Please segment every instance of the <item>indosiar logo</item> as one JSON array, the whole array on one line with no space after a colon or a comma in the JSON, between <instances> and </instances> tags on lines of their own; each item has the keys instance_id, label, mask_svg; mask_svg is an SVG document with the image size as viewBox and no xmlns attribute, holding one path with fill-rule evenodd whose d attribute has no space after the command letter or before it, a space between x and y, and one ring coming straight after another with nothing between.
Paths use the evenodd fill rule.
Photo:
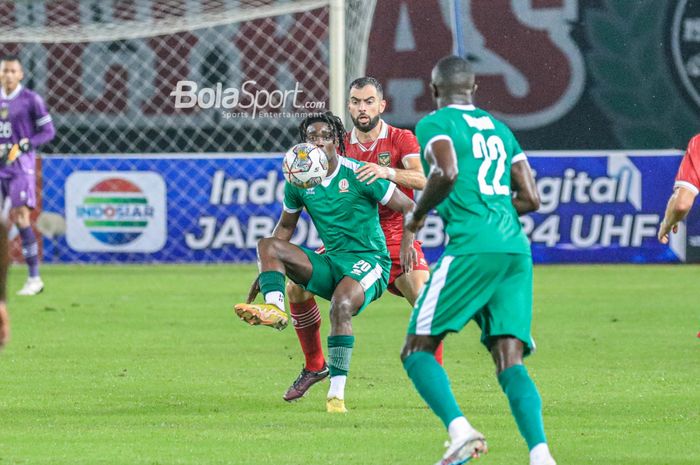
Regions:
<instances>
[{"instance_id":1,"label":"indosiar logo","mask_svg":"<svg viewBox=\"0 0 700 465\"><path fill-rule=\"evenodd\" d=\"M160 174L149 172L111 172L107 173L85 172L75 172L66 180L67 240L72 248L78 251L153 252L161 249L165 243L166 237L165 184Z\"/></svg>"},{"instance_id":2,"label":"indosiar logo","mask_svg":"<svg viewBox=\"0 0 700 465\"><path fill-rule=\"evenodd\" d=\"M113 245L129 244L141 236L154 216L154 207L150 205L142 190L135 184L123 178L109 178L94 185L84 199L82 205L76 206L78 218L82 219L85 227L97 240L103 243Z\"/></svg>"}]
</instances>

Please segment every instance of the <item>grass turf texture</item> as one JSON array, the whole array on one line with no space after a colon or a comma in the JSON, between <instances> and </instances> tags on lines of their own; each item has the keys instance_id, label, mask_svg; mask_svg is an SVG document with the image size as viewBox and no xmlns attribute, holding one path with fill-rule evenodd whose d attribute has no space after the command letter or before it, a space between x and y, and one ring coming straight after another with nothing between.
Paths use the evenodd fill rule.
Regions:
<instances>
[{"instance_id":1,"label":"grass turf texture","mask_svg":"<svg viewBox=\"0 0 700 465\"><path fill-rule=\"evenodd\" d=\"M47 291L34 298L10 298L14 339L0 355L0 465L17 464L244 464L326 465L331 464L433 464L441 456L446 435L437 419L425 407L402 370L398 356L409 314L406 302L387 294L353 321L357 338L346 395L349 415L335 417L325 413L326 382L314 387L305 399L290 405L280 398L304 362L291 327L280 333L264 327L249 327L233 317L232 304L244 299L255 269L249 266L192 266L86 267L48 266L43 268ZM700 315L697 286L700 270L697 266L554 266L536 268L534 334L539 352L526 362L544 400L546 429L559 465L594 464L700 464L699 349ZM496 465L528 464L527 453L493 373L492 360L478 342L477 328L471 327L446 339L446 365L458 398L470 421L487 436L491 452L476 463ZM24 280L24 267L15 267L10 276L12 294ZM322 300L323 336L327 335L327 303Z\"/></svg>"}]
</instances>

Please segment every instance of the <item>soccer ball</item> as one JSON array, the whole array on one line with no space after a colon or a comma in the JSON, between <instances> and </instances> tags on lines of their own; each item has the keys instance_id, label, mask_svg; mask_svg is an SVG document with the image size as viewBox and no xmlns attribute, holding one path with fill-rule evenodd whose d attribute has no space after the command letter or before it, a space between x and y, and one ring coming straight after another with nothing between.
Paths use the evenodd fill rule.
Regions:
<instances>
[{"instance_id":1,"label":"soccer ball","mask_svg":"<svg viewBox=\"0 0 700 465\"><path fill-rule=\"evenodd\" d=\"M311 188L321 183L326 176L328 171L328 161L325 152L320 148L314 145L307 143L301 143L296 145L287 151L284 157L283 164L283 171L285 179L292 184L301 188Z\"/></svg>"}]
</instances>

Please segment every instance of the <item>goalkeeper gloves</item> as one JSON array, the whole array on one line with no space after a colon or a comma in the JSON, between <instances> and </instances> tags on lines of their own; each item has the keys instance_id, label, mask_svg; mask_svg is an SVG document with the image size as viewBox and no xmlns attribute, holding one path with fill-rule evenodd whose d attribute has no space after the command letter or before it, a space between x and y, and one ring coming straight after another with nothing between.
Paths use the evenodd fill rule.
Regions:
<instances>
[{"instance_id":1,"label":"goalkeeper gloves","mask_svg":"<svg viewBox=\"0 0 700 465\"><path fill-rule=\"evenodd\" d=\"M0 144L0 166L4 165L6 166L11 164L23 153L25 153L32 149L31 144L27 138L25 138L20 140L17 144L6 143L4 144Z\"/></svg>"},{"instance_id":2,"label":"goalkeeper gloves","mask_svg":"<svg viewBox=\"0 0 700 465\"><path fill-rule=\"evenodd\" d=\"M17 144L19 149L22 153L26 153L30 151L32 148L32 146L28 138L24 138L20 140L18 144Z\"/></svg>"}]
</instances>

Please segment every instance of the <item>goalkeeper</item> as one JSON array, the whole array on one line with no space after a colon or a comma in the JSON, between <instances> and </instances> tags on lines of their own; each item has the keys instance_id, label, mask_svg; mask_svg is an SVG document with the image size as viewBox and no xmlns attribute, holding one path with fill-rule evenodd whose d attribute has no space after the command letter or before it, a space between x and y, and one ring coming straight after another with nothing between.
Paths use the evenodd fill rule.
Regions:
<instances>
[{"instance_id":1,"label":"goalkeeper","mask_svg":"<svg viewBox=\"0 0 700 465\"><path fill-rule=\"evenodd\" d=\"M22 252L28 266L28 279L18 294L29 296L39 294L45 288L39 272L38 242L30 223L30 213L36 206L35 147L48 142L55 136L55 130L42 98L37 94L25 88L20 84L24 76L22 66L17 56L6 56L0 62L0 183L2 197L11 200L10 219L17 224L22 244Z\"/></svg>"},{"instance_id":2,"label":"goalkeeper","mask_svg":"<svg viewBox=\"0 0 700 465\"><path fill-rule=\"evenodd\" d=\"M260 240L257 247L260 274L253 284L246 303L235 305L236 314L251 325L261 324L282 329L289 323L285 310L285 275L314 294L331 301L330 313L331 333L327 340L331 381L327 399L327 412L332 413L345 413L344 393L354 341L351 318L359 313L371 302L379 297L387 287L391 263L377 213L377 202L403 214L411 212L415 204L391 182L381 179L369 185L358 180L355 173L363 164L346 158L344 143L345 132L341 120L329 112L307 116L300 126L301 138L322 148L328 156L329 173L322 184L310 189L297 188L288 182L285 186L283 212L273 232L273 237ZM327 249L324 255L289 243L301 213L305 207ZM407 272L411 270L417 258L413 245L414 234L404 234L401 246L401 262ZM265 304L251 304L260 290L264 294Z\"/></svg>"}]
</instances>

